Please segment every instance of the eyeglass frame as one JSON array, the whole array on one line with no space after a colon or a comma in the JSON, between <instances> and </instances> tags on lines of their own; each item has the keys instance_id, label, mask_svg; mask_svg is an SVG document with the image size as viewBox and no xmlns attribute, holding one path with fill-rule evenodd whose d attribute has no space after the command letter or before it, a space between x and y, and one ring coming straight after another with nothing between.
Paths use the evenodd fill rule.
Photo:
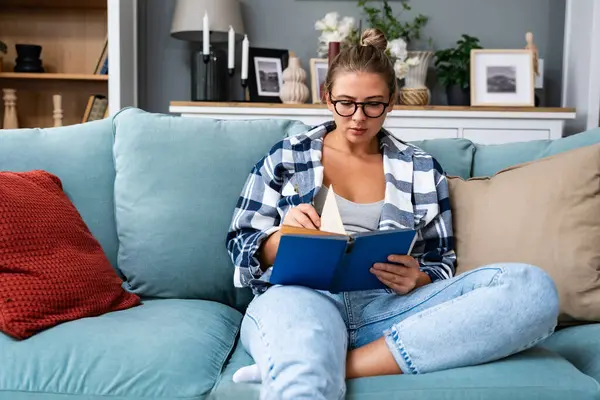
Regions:
<instances>
[{"instance_id":1,"label":"eyeglass frame","mask_svg":"<svg viewBox=\"0 0 600 400\"><path fill-rule=\"evenodd\" d=\"M364 102L358 102L350 100L333 100L331 91L329 91L329 101L333 104L335 112L340 116L346 118L353 116L360 106L364 115L368 118L379 118L384 115L387 109L391 103L391 99L387 102L378 102L374 101ZM351 114L347 115L343 115L338 112L336 105L340 102L349 102L354 104L355 109ZM383 112L382 110L381 114L375 117L369 116L365 111L365 106L368 104L373 104L384 105Z\"/></svg>"}]
</instances>

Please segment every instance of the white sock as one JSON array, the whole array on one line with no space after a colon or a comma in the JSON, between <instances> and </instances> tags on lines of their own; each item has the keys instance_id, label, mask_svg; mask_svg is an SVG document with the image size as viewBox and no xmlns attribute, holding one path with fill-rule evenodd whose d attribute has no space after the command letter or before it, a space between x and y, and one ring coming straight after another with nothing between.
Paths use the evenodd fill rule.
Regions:
<instances>
[{"instance_id":1,"label":"white sock","mask_svg":"<svg viewBox=\"0 0 600 400\"><path fill-rule=\"evenodd\" d=\"M234 373L232 380L236 383L244 382L249 383L259 383L262 381L259 368L257 364L246 366L239 369Z\"/></svg>"}]
</instances>

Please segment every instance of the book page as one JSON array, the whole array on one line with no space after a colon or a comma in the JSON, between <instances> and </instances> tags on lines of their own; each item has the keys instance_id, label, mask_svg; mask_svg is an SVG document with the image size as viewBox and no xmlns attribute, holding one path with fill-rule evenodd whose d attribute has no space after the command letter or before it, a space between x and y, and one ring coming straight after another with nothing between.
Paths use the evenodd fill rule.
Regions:
<instances>
[{"instance_id":1,"label":"book page","mask_svg":"<svg viewBox=\"0 0 600 400\"><path fill-rule=\"evenodd\" d=\"M320 230L328 232L346 235L346 232L341 218L336 200L335 193L332 185L330 185L323 207L321 214L321 225Z\"/></svg>"}]
</instances>

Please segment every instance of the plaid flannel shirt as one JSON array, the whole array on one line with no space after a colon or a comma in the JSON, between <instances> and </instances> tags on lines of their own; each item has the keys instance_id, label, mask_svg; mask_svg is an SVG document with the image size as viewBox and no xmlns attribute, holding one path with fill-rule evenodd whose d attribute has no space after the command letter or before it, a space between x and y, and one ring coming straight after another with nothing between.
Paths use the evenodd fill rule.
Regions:
<instances>
[{"instance_id":1,"label":"plaid flannel shirt","mask_svg":"<svg viewBox=\"0 0 600 400\"><path fill-rule=\"evenodd\" d=\"M234 287L250 287L256 295L263 292L269 287L270 266L265 272L261 269L257 253L264 240L277 231L288 210L302 203L312 203L323 182L323 168L321 161L324 136L336 127L332 121L313 128L307 132L286 138L276 143L252 169L239 197L226 240L227 250L235 267ZM418 231L417 239L411 255L419 261L422 271L428 274L432 281L451 278L454 274L456 261L448 185L444 171L434 158L417 147L395 138L383 128L378 136L383 154L384 171L386 180L385 197L378 229L410 228Z\"/></svg>"}]
</instances>

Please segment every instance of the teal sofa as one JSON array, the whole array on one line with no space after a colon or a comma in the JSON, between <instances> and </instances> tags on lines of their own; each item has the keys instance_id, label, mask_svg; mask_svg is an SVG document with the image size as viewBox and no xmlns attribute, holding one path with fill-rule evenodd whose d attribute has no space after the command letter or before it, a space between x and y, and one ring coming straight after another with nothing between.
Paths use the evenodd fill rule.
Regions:
<instances>
[{"instance_id":1,"label":"teal sofa","mask_svg":"<svg viewBox=\"0 0 600 400\"><path fill-rule=\"evenodd\" d=\"M8 130L0 131L0 170L22 171L41 168L59 176L64 188L124 281L125 288L142 296L143 304L139 307L61 324L20 342L0 333L0 400L125 400L258 399L257 385L232 383L233 371L253 361L238 343L239 326L251 293L232 287L233 268L225 250L225 236L237 198L251 166L280 138L308 129L300 122L277 120L223 121L154 114L130 107L109 119L59 128ZM473 400L600 399L600 324L590 324L560 329L543 344L520 354L495 363L416 376L390 376L348 381L348 399ZM590 131L559 140L482 147L463 139L430 140L415 143L434 155L451 176L489 175L506 166L600 141L600 131Z\"/></svg>"}]
</instances>

